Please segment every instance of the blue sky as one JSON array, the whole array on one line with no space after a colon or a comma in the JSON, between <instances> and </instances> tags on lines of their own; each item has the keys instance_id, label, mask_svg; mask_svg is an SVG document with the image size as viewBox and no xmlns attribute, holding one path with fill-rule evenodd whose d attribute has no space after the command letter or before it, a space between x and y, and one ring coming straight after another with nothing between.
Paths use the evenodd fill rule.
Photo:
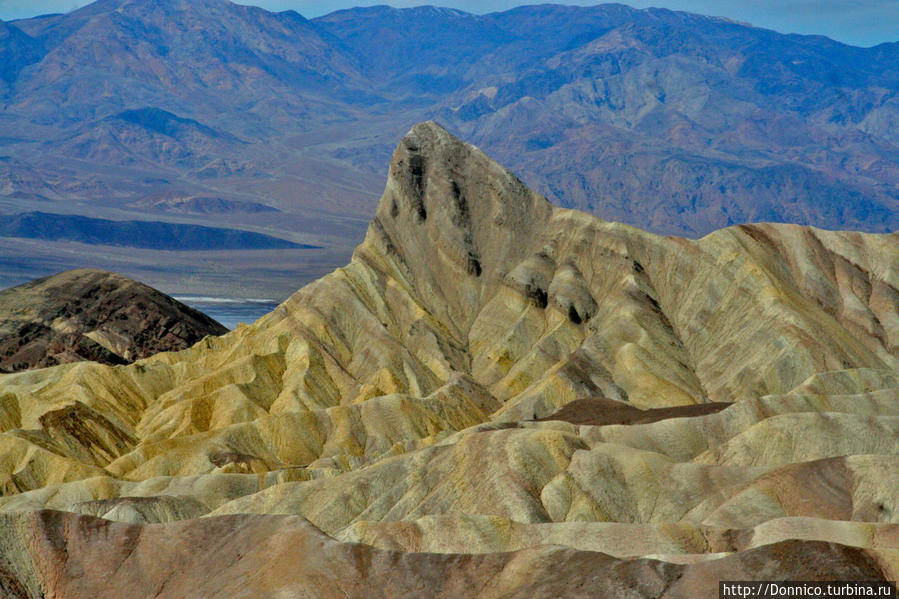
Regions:
<instances>
[{"instance_id":1,"label":"blue sky","mask_svg":"<svg viewBox=\"0 0 899 599\"><path fill-rule=\"evenodd\" d=\"M855 45L868 46L887 41L899 41L899 0L630 0L623 3L640 8L655 6L717 16L722 16L787 33L822 34L837 40ZM241 4L254 4L273 11L293 9L310 18L342 8L387 3L397 7L404 7L430 3L457 8L471 12L482 13L508 9L518 5L531 3L512 0L447 0L443 2L431 0L385 2L385 0L241 0ZM0 18L7 20L52 12L66 12L90 3L80 0L0 0ZM561 3L585 5L597 3L572 1Z\"/></svg>"}]
</instances>

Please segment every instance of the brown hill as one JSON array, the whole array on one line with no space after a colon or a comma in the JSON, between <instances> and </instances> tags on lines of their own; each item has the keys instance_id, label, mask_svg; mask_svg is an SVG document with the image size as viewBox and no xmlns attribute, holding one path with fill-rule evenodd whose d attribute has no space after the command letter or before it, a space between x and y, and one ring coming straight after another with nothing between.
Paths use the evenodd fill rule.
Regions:
<instances>
[{"instance_id":1,"label":"brown hill","mask_svg":"<svg viewBox=\"0 0 899 599\"><path fill-rule=\"evenodd\" d=\"M899 567L899 247L896 236L827 231L788 225L758 225L721 230L698 240L661 237L551 205L487 156L430 122L410 130L394 153L384 193L367 235L348 265L305 287L260 321L176 353L163 353L120 368L85 362L0 377L0 545L4 577L21 595L97 593L104 584L139 594L179 596L189 587L204 595L291 596L416 596L716 596L718 579L897 578ZM580 420L578 401L598 397L594 413Z\"/></svg>"},{"instance_id":2,"label":"brown hill","mask_svg":"<svg viewBox=\"0 0 899 599\"><path fill-rule=\"evenodd\" d=\"M89 360L107 364L125 364L160 352L184 349L206 336L224 334L227 329L207 316L152 288L117 274L91 269L82 269L64 272L0 292L0 368L9 371L38 368L76 361Z\"/></svg>"}]
</instances>

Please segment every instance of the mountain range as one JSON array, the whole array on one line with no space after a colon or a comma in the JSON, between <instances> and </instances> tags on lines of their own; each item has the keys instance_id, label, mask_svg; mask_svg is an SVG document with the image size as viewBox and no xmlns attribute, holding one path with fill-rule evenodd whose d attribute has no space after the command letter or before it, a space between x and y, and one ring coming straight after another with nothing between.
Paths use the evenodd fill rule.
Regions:
<instances>
[{"instance_id":1,"label":"mountain range","mask_svg":"<svg viewBox=\"0 0 899 599\"><path fill-rule=\"evenodd\" d=\"M790 224L741 225L718 230L698 240L658 235L553 205L473 145L462 142L433 121L416 125L402 138L389 163L387 182L364 239L346 265L310 284L252 325L120 367L86 362L0 376L0 588L13 597L192 596L265 597L716 597L720 580L896 580L899 566L899 234L837 232Z\"/></svg>"},{"instance_id":2,"label":"mountain range","mask_svg":"<svg viewBox=\"0 0 899 599\"><path fill-rule=\"evenodd\" d=\"M42 212L130 220L153 220L246 229L315 248L289 250L282 260L311 263L327 259L332 268L348 257L376 203L385 164L397 141L412 123L432 118L497 158L554 203L660 233L698 237L732 224L766 221L881 232L899 229L899 43L859 49L818 36L785 35L722 19L658 9L638 10L614 3L582 8L541 4L483 16L434 7L395 9L383 6L340 11L311 20L291 11L276 13L219 0L101 0L73 12L0 24L0 213ZM28 253L21 278L58 270L60 253L135 275L148 282L173 284L151 259L138 263L71 244ZM142 199L159 193L260 205L282 211L171 213L150 210ZM228 260L223 256L184 266L194 281L212 281ZM260 279L257 284L281 294L296 281ZM0 255L20 252L19 238L6 237ZM320 267L302 275L308 280L327 272ZM236 273L254 277L259 263Z\"/></svg>"}]
</instances>

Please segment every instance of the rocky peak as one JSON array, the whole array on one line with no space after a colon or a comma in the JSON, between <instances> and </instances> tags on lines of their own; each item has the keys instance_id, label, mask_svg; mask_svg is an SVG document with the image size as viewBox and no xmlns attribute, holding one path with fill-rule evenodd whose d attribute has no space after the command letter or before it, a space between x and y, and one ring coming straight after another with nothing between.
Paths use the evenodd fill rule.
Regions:
<instances>
[{"instance_id":1,"label":"rocky peak","mask_svg":"<svg viewBox=\"0 0 899 599\"><path fill-rule=\"evenodd\" d=\"M454 300L447 303L458 308L480 302L485 292L499 284L507 271L524 257L537 232L546 226L553 209L543 197L527 189L518 178L474 146L460 141L435 122L429 121L414 126L399 144L392 157L387 184L365 242L359 252L362 256L375 251L417 288L425 302L432 293ZM469 309L448 316L465 331L474 315Z\"/></svg>"}]
</instances>

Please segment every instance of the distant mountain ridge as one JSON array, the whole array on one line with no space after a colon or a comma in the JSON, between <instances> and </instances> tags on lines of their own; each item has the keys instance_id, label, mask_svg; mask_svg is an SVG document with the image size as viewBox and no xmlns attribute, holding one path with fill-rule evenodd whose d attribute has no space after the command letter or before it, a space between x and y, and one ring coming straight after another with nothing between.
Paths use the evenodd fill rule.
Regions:
<instances>
[{"instance_id":1,"label":"distant mountain ridge","mask_svg":"<svg viewBox=\"0 0 899 599\"><path fill-rule=\"evenodd\" d=\"M412 123L431 118L496 157L554 202L661 233L701 236L717 228L743 222L776 221L876 232L899 230L899 42L860 49L817 36L785 35L720 19L660 9L637 10L618 4L578 7L540 4L482 16L439 8L354 8L310 20L292 11L274 13L221 0L102 0L70 13L5 23L0 38L0 56L7 57L0 78L0 154L20 160L29 179L10 183L3 193L28 192L87 206L100 200L129 203L153 193L171 192L256 202L296 215L322 214L322 222L357 222L372 209L391 148ZM290 221L248 216L245 223L284 231ZM350 249L358 240L340 232L329 242Z\"/></svg>"},{"instance_id":2,"label":"distant mountain ridge","mask_svg":"<svg viewBox=\"0 0 899 599\"><path fill-rule=\"evenodd\" d=\"M249 231L220 229L189 224L164 223L148 221L117 221L72 215L31 212L9 216L0 226L0 235L30 239L66 240L90 244L111 245L165 250L260 249L307 248L314 247Z\"/></svg>"}]
</instances>

